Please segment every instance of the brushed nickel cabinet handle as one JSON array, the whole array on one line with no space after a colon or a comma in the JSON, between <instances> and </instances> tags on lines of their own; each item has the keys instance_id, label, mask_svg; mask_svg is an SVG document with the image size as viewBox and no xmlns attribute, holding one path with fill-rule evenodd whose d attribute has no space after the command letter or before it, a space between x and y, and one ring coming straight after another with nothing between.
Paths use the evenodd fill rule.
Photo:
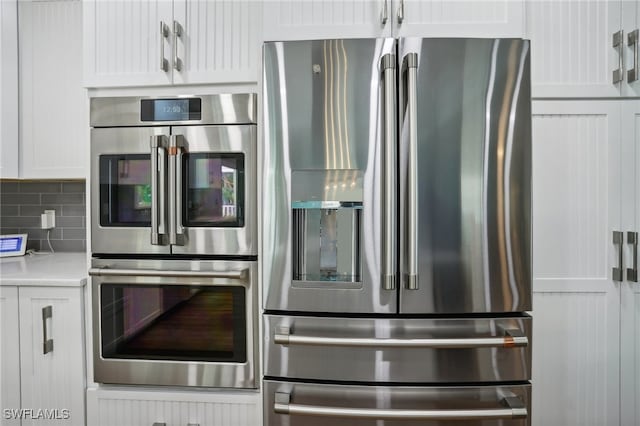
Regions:
<instances>
[{"instance_id":1,"label":"brushed nickel cabinet handle","mask_svg":"<svg viewBox=\"0 0 640 426\"><path fill-rule=\"evenodd\" d=\"M624 75L623 49L623 43L624 34L623 29L613 34L612 43L612 47L617 48L618 54L618 68L613 71L612 78L614 84L623 81Z\"/></svg>"},{"instance_id":2,"label":"brushed nickel cabinet handle","mask_svg":"<svg viewBox=\"0 0 640 426\"><path fill-rule=\"evenodd\" d=\"M54 348L54 342L52 338L49 338L50 334L47 324L47 319L52 320L52 304L42 308L43 342L43 354L46 354L52 352Z\"/></svg>"},{"instance_id":3,"label":"brushed nickel cabinet handle","mask_svg":"<svg viewBox=\"0 0 640 426\"><path fill-rule=\"evenodd\" d=\"M617 231L613 231L613 244L618 246L618 267L612 268L612 279L619 282L623 281L623 250L624 236L623 232Z\"/></svg>"},{"instance_id":4,"label":"brushed nickel cabinet handle","mask_svg":"<svg viewBox=\"0 0 640 426\"><path fill-rule=\"evenodd\" d=\"M182 67L182 62L178 55L178 39L182 37L183 31L182 27L178 21L173 21L173 36L174 34L173 43L173 49L174 53L173 57L173 66L176 71L181 71Z\"/></svg>"},{"instance_id":5,"label":"brushed nickel cabinet handle","mask_svg":"<svg viewBox=\"0 0 640 426\"><path fill-rule=\"evenodd\" d=\"M160 21L160 67L161 71L168 72L169 68L168 64L168 60L164 56L164 40L168 37L169 33L168 26L162 21Z\"/></svg>"},{"instance_id":6,"label":"brushed nickel cabinet handle","mask_svg":"<svg viewBox=\"0 0 640 426\"><path fill-rule=\"evenodd\" d=\"M397 12L397 20L398 24L401 24L403 22L404 18L404 0L400 0L400 3Z\"/></svg>"},{"instance_id":7,"label":"brushed nickel cabinet handle","mask_svg":"<svg viewBox=\"0 0 640 426\"><path fill-rule=\"evenodd\" d=\"M501 419L520 419L527 418L528 414L525 404L517 397L502 398L499 403L506 408L482 409L381 409L358 408L330 407L291 403L291 395L287 393L276 392L273 409L275 413L290 415L305 415L323 417L335 417L359 419L413 420L478 420Z\"/></svg>"},{"instance_id":8,"label":"brushed nickel cabinet handle","mask_svg":"<svg viewBox=\"0 0 640 426\"><path fill-rule=\"evenodd\" d=\"M627 268L626 273L626 277L627 281L638 282L638 269L637 264L638 260L637 256L638 240L638 232L627 232L627 243L631 245L633 249L632 252L632 262L633 268Z\"/></svg>"},{"instance_id":9,"label":"brushed nickel cabinet handle","mask_svg":"<svg viewBox=\"0 0 640 426\"><path fill-rule=\"evenodd\" d=\"M384 84L384 120L383 161L382 202L382 209L384 216L382 223L382 272L381 281L383 290L394 290L396 277L396 203L397 199L396 188L396 147L397 143L396 136L396 56L392 54L385 54L382 58L381 62Z\"/></svg>"},{"instance_id":10,"label":"brushed nickel cabinet handle","mask_svg":"<svg viewBox=\"0 0 640 426\"><path fill-rule=\"evenodd\" d=\"M627 82L630 83L638 80L640 71L638 61L639 61L638 54L639 30L637 29L628 34L627 42L629 47L633 46L633 65L632 69L628 70L627 75Z\"/></svg>"},{"instance_id":11,"label":"brushed nickel cabinet handle","mask_svg":"<svg viewBox=\"0 0 640 426\"><path fill-rule=\"evenodd\" d=\"M388 0L383 0L383 4L381 12L381 23L383 26L386 25L386 24L388 20Z\"/></svg>"}]
</instances>

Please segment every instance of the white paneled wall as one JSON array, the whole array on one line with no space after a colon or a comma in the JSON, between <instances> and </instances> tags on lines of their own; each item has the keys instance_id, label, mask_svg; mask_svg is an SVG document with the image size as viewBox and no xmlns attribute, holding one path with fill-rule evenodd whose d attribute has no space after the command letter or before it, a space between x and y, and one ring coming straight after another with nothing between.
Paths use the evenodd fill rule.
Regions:
<instances>
[{"instance_id":1,"label":"white paneled wall","mask_svg":"<svg viewBox=\"0 0 640 426\"><path fill-rule=\"evenodd\" d=\"M534 331L533 370L533 425L589 426L616 425L619 419L620 311L619 285L611 280L611 267L618 263L611 240L613 230L619 229L620 221L620 104L615 101L578 102L574 101L536 101L533 105L533 292Z\"/></svg>"},{"instance_id":2,"label":"white paneled wall","mask_svg":"<svg viewBox=\"0 0 640 426\"><path fill-rule=\"evenodd\" d=\"M80 0L61 1L19 1L20 70L20 140L21 178L85 178L87 168L83 160L88 146L86 135L87 115L85 90L81 87L82 75L82 65L80 52L82 48L82 4Z\"/></svg>"},{"instance_id":3,"label":"white paneled wall","mask_svg":"<svg viewBox=\"0 0 640 426\"><path fill-rule=\"evenodd\" d=\"M261 399L259 394L255 392L184 392L174 391L170 392L106 390L89 389L87 394L88 412L88 424L95 426L128 426L151 425L155 423L165 423L169 425L177 425L198 424L202 426L209 425L240 426L256 426L260 424Z\"/></svg>"},{"instance_id":4,"label":"white paneled wall","mask_svg":"<svg viewBox=\"0 0 640 426\"><path fill-rule=\"evenodd\" d=\"M621 28L621 2L613 0L573 1L541 0L529 0L526 4L526 36L532 40L532 93L534 97L590 97L619 96L620 86L612 83L612 72L618 65L617 51L612 46L612 34Z\"/></svg>"}]
</instances>

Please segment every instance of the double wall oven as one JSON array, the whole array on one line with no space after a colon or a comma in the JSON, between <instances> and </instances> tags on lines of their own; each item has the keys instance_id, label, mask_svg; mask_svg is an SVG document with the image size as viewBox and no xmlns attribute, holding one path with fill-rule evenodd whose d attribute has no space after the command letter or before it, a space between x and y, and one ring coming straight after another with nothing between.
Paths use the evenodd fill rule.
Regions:
<instances>
[{"instance_id":1,"label":"double wall oven","mask_svg":"<svg viewBox=\"0 0 640 426\"><path fill-rule=\"evenodd\" d=\"M94 379L97 383L215 387L256 388L257 322L256 94L219 95L151 98L142 97L92 98L91 103L91 227Z\"/></svg>"}]
</instances>

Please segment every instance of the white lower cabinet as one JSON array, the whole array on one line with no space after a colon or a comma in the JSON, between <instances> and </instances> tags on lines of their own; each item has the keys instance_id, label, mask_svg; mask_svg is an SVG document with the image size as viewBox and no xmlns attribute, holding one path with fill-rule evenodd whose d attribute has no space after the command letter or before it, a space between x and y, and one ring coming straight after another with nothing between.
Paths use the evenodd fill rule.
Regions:
<instances>
[{"instance_id":1,"label":"white lower cabinet","mask_svg":"<svg viewBox=\"0 0 640 426\"><path fill-rule=\"evenodd\" d=\"M147 391L116 389L90 388L87 392L87 424L93 426L226 426L258 426L262 424L261 418L262 402L259 392L254 391L164 391Z\"/></svg>"},{"instance_id":2,"label":"white lower cabinet","mask_svg":"<svg viewBox=\"0 0 640 426\"><path fill-rule=\"evenodd\" d=\"M0 288L1 339L2 368L1 389L2 415L0 422L1 426L28 425L48 426L53 425L67 425L76 426L85 424L84 396L85 380L84 360L82 288L38 287L24 287L4 286Z\"/></svg>"}]
</instances>

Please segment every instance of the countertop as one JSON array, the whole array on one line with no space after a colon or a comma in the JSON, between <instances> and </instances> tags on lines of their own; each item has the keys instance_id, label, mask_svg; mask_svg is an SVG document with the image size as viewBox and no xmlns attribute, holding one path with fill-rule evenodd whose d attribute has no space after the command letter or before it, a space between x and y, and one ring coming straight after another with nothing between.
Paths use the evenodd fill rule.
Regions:
<instances>
[{"instance_id":1,"label":"countertop","mask_svg":"<svg viewBox=\"0 0 640 426\"><path fill-rule=\"evenodd\" d=\"M88 273L87 254L83 253L53 253L28 255L17 257L9 257L0 259L0 286L51 286L78 287L86 285Z\"/></svg>"}]
</instances>

